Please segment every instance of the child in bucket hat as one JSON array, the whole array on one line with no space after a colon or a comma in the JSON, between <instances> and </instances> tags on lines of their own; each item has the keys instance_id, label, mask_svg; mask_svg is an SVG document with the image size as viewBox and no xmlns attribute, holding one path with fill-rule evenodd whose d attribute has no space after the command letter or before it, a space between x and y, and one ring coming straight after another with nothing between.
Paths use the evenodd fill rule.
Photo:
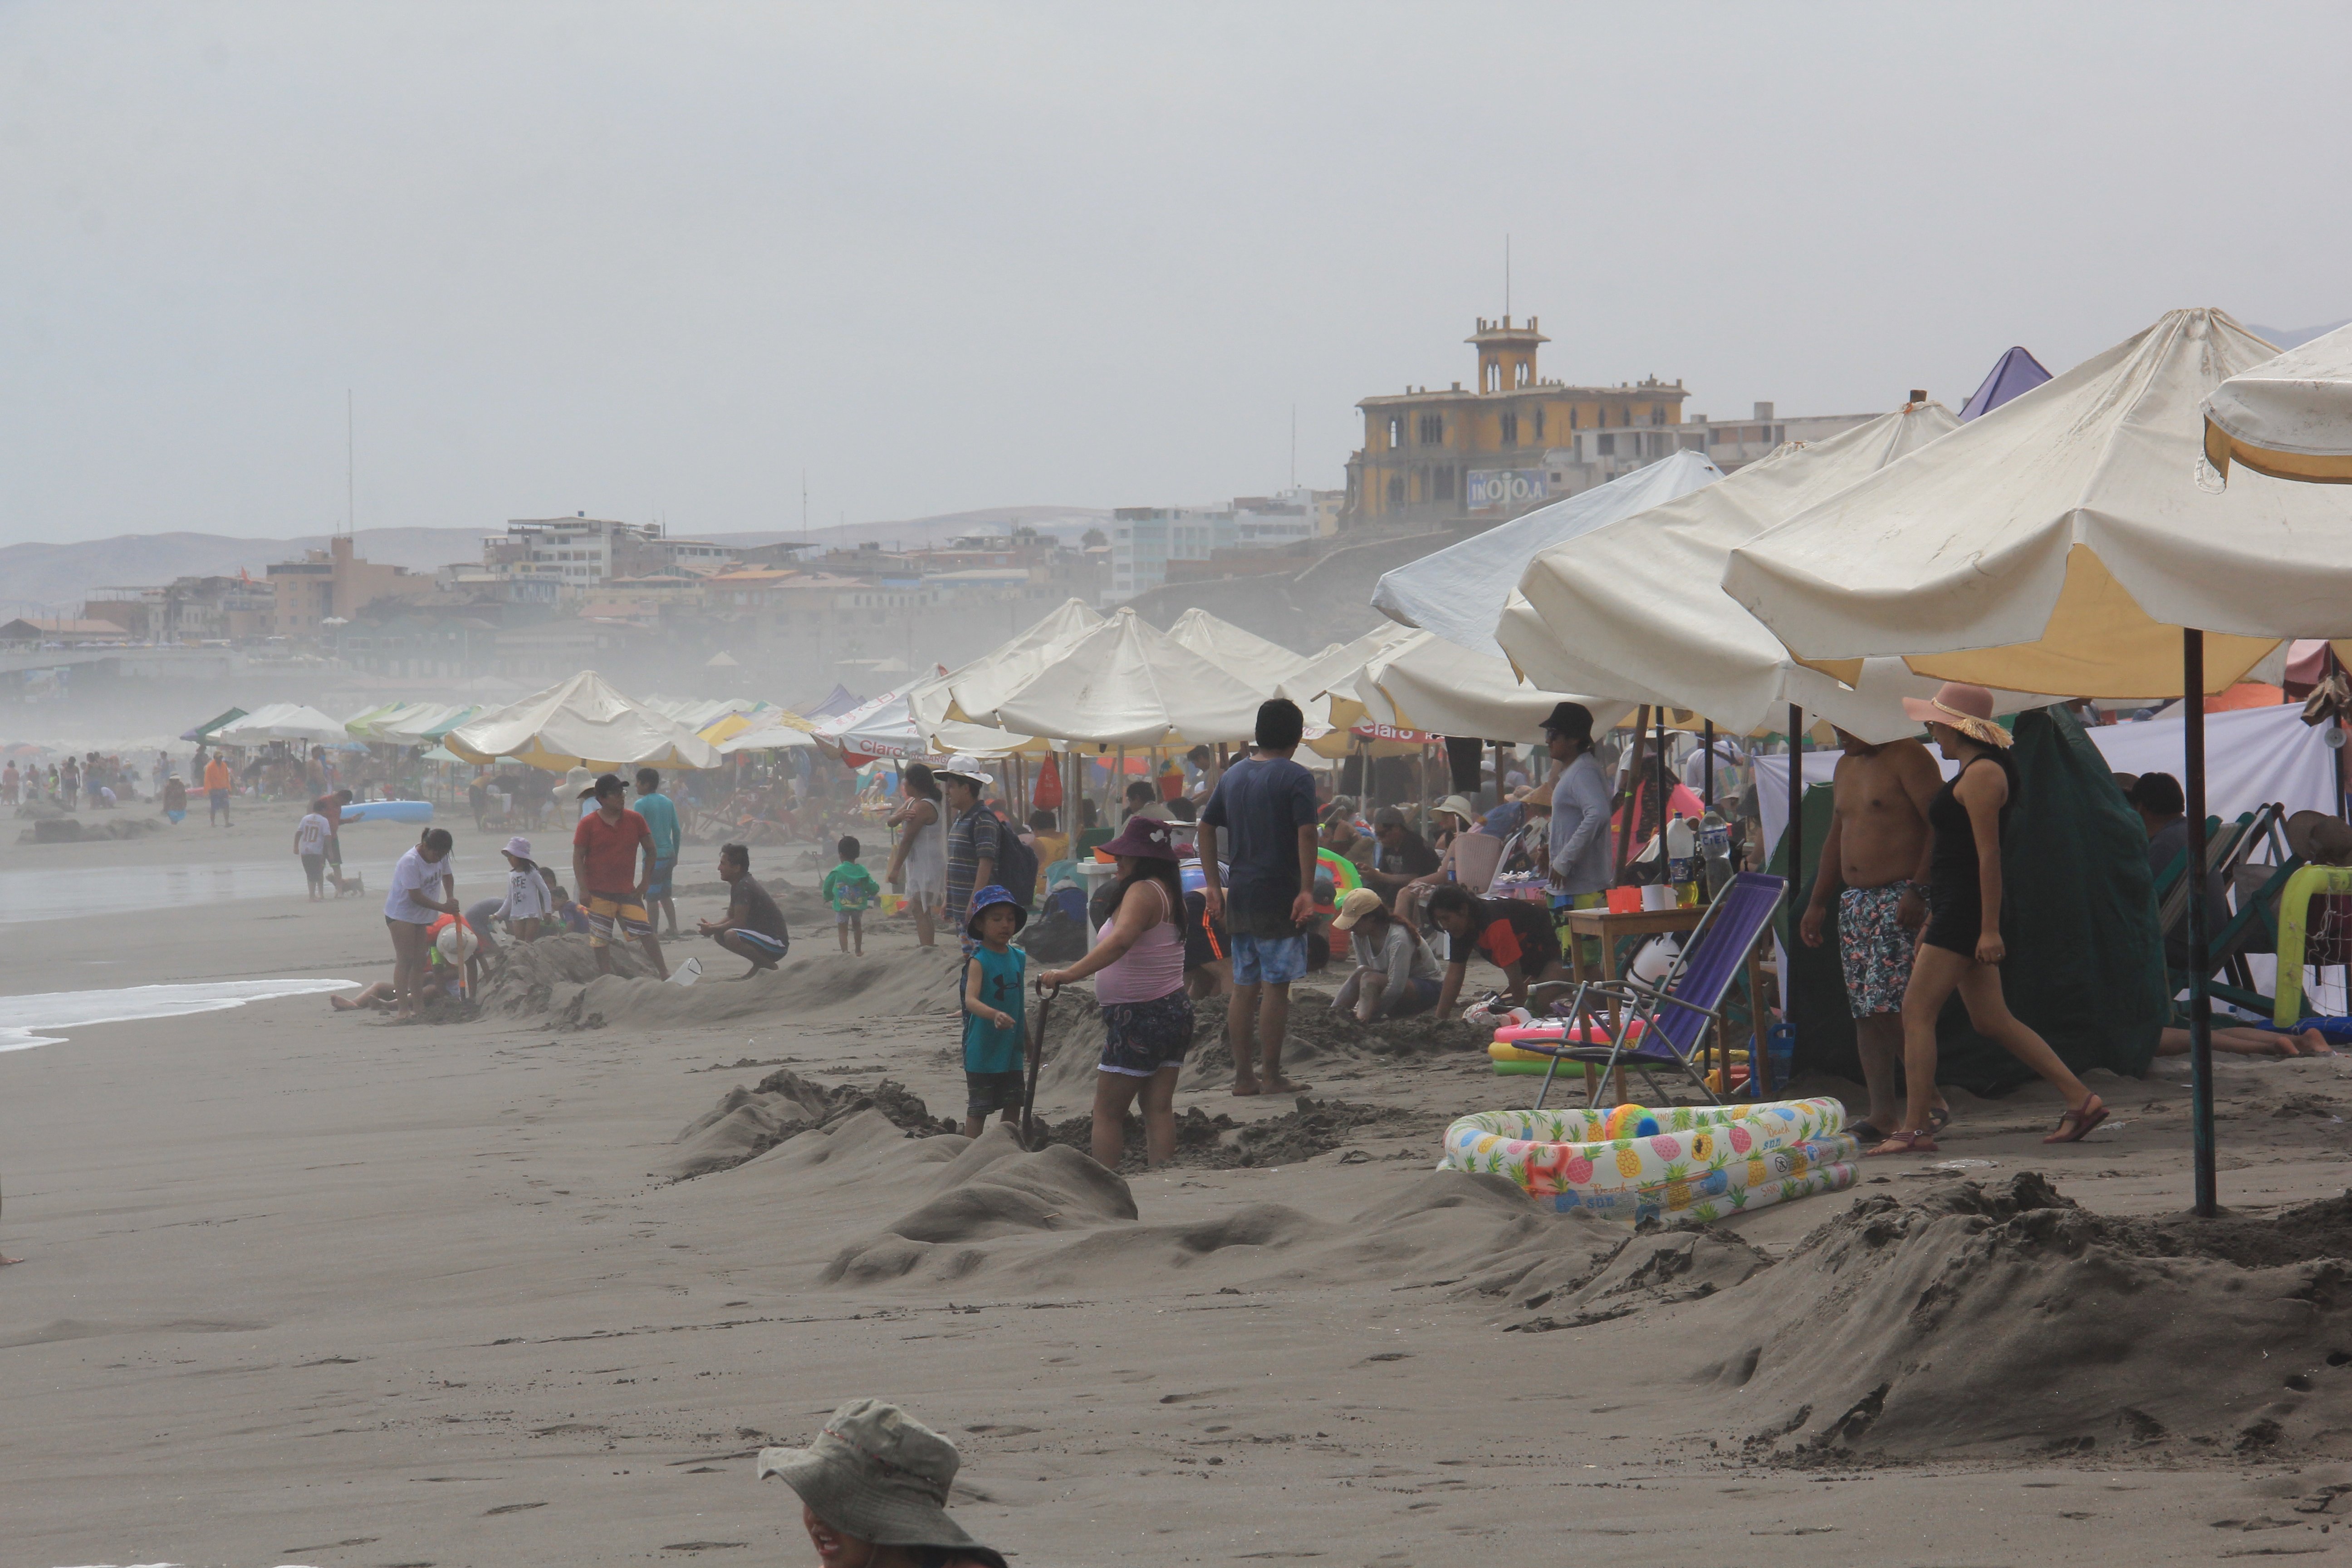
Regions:
<instances>
[{"instance_id":1,"label":"child in bucket hat","mask_svg":"<svg viewBox=\"0 0 2352 1568\"><path fill-rule=\"evenodd\" d=\"M803 1501L803 1521L819 1561L832 1568L1008 1568L1003 1555L971 1537L944 1509L961 1458L950 1442L888 1402L859 1397L841 1405L807 1448L763 1447L758 1458L758 1477L779 1476Z\"/></svg>"},{"instance_id":2,"label":"child in bucket hat","mask_svg":"<svg viewBox=\"0 0 2352 1568\"><path fill-rule=\"evenodd\" d=\"M1006 888L992 884L974 893L967 920L967 934L975 943L965 964L963 1052L968 1102L963 1131L968 1138L980 1136L991 1113L999 1110L1008 1125L1017 1120L1024 1098L1026 1059L1024 982L1026 953L1010 943L1027 921L1027 910Z\"/></svg>"}]
</instances>

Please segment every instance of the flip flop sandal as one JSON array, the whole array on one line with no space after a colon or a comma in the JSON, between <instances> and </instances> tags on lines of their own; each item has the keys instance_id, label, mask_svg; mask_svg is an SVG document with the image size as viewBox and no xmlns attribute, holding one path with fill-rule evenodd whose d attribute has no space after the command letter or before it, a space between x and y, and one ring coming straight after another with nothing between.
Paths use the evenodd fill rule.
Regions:
<instances>
[{"instance_id":1,"label":"flip flop sandal","mask_svg":"<svg viewBox=\"0 0 2352 1568\"><path fill-rule=\"evenodd\" d=\"M1930 1134L1940 1133L1950 1122L1952 1114L1948 1107L1937 1107L1930 1111Z\"/></svg>"},{"instance_id":2,"label":"flip flop sandal","mask_svg":"<svg viewBox=\"0 0 2352 1568\"><path fill-rule=\"evenodd\" d=\"M2108 1118L2108 1110L2095 1094L2086 1100L2084 1108L2063 1112L2058 1129L2042 1141L2045 1144L2080 1142L2093 1130Z\"/></svg>"},{"instance_id":3,"label":"flip flop sandal","mask_svg":"<svg viewBox=\"0 0 2352 1568\"><path fill-rule=\"evenodd\" d=\"M1893 1132L1875 1146L1864 1152L1864 1157L1906 1153L1940 1152L1929 1131L1920 1131Z\"/></svg>"},{"instance_id":4,"label":"flip flop sandal","mask_svg":"<svg viewBox=\"0 0 2352 1568\"><path fill-rule=\"evenodd\" d=\"M1854 1136L1864 1148L1871 1147L1885 1140L1887 1133L1866 1120L1851 1125L1844 1129L1846 1132Z\"/></svg>"}]
</instances>

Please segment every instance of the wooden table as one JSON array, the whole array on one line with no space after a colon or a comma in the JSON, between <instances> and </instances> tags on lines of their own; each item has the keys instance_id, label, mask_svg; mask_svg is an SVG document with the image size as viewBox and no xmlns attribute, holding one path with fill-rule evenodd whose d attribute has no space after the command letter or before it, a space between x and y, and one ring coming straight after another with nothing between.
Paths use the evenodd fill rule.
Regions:
<instances>
[{"instance_id":1,"label":"wooden table","mask_svg":"<svg viewBox=\"0 0 2352 1568\"><path fill-rule=\"evenodd\" d=\"M1621 981L1617 958L1619 939L1665 933L1686 933L1696 929L1707 911L1704 904L1619 913L1600 908L1564 911L1571 973L1579 983L1595 978L1585 955L1585 938L1598 938L1601 945L1600 979L1612 984ZM1771 932L1768 930L1746 958L1751 1016L1749 1098L1759 1100L1770 1089L1765 1010L1762 1001L1760 953ZM1727 1021L1717 1023L1713 1034L1722 1047L1721 1063L1728 1099L1731 1043ZM1622 1026L1617 1000L1612 994L1608 1008L1612 1036L1615 1038ZM1618 1102L1624 1101L1624 1071L1621 1066L1613 1075L1612 1090ZM1701 1075L1710 1070L1711 1048L1701 1045Z\"/></svg>"}]
</instances>

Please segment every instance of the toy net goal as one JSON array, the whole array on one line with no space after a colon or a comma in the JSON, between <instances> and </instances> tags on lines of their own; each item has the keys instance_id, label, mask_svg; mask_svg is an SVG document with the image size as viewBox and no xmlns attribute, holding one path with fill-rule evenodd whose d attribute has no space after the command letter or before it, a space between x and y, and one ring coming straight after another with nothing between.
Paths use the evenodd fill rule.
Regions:
<instances>
[{"instance_id":1,"label":"toy net goal","mask_svg":"<svg viewBox=\"0 0 2352 1568\"><path fill-rule=\"evenodd\" d=\"M2352 998L2347 998L2346 965L2352 964L2352 868L2305 866L2292 873L2281 892L2278 910L2277 972L2273 1022L2286 1028L2306 1016L2343 1016L2352 1010Z\"/></svg>"}]
</instances>

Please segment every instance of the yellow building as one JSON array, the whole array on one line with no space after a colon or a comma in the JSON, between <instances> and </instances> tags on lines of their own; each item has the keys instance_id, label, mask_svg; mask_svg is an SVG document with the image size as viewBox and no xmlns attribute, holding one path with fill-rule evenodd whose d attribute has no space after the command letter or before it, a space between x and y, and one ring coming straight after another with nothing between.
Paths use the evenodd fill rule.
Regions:
<instances>
[{"instance_id":1,"label":"yellow building","mask_svg":"<svg viewBox=\"0 0 2352 1568\"><path fill-rule=\"evenodd\" d=\"M1476 349L1476 381L1469 390L1457 381L1446 391L1410 386L1403 394L1363 398L1364 444L1349 459L1343 521L1349 525L1386 521L1499 521L1562 496L1552 477L1564 464L1547 460L1546 452L1574 445L1574 433L1679 425L1685 393L1681 384L1651 380L1612 387L1573 386L1539 377L1538 347L1548 341L1532 317L1517 327L1507 316L1497 322L1481 318L1468 342Z\"/></svg>"},{"instance_id":2,"label":"yellow building","mask_svg":"<svg viewBox=\"0 0 2352 1568\"><path fill-rule=\"evenodd\" d=\"M354 557L352 540L345 534L331 537L329 550L308 550L302 561L274 563L267 568L267 583L274 597L272 626L278 636L309 639L320 637L325 622L338 618L347 621L380 598L417 599L432 595L437 584L434 575L412 574L405 568L370 563Z\"/></svg>"}]
</instances>

